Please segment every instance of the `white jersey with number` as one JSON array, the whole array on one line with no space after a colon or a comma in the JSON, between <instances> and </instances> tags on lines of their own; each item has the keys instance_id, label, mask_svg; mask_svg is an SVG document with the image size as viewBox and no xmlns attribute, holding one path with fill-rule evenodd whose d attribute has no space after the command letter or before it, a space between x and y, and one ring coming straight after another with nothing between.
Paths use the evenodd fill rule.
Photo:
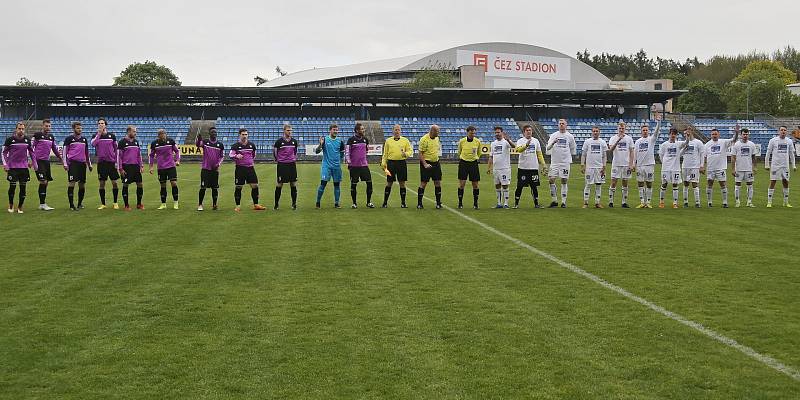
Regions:
<instances>
[{"instance_id":1,"label":"white jersey with number","mask_svg":"<svg viewBox=\"0 0 800 400\"><path fill-rule=\"evenodd\" d=\"M616 144L613 154L612 168L617 167L630 167L630 151L633 149L634 143L633 139L628 135L626 135L621 138L617 135L615 135L610 138L608 143L609 147L613 147Z\"/></svg>"},{"instance_id":2,"label":"white jersey with number","mask_svg":"<svg viewBox=\"0 0 800 400\"><path fill-rule=\"evenodd\" d=\"M727 169L727 159L730 148L734 143L734 139L718 139L717 141L709 140L705 145L706 167L708 171L718 171Z\"/></svg>"},{"instance_id":3,"label":"white jersey with number","mask_svg":"<svg viewBox=\"0 0 800 400\"><path fill-rule=\"evenodd\" d=\"M582 148L582 154L585 154L586 160L586 169L604 168L604 156L608 150L608 146L604 139L590 139L592 138L584 140Z\"/></svg>"},{"instance_id":4,"label":"white jersey with number","mask_svg":"<svg viewBox=\"0 0 800 400\"><path fill-rule=\"evenodd\" d=\"M491 154L493 165L493 170L499 170L510 169L511 165L511 147L507 140L496 140L491 143Z\"/></svg>"},{"instance_id":5,"label":"white jersey with number","mask_svg":"<svg viewBox=\"0 0 800 400\"><path fill-rule=\"evenodd\" d=\"M698 139L691 139L686 145L683 151L683 161L682 168L687 169L700 169L704 164L704 154L705 148L703 143ZM680 140L679 144L683 144L685 142Z\"/></svg>"},{"instance_id":6,"label":"white jersey with number","mask_svg":"<svg viewBox=\"0 0 800 400\"><path fill-rule=\"evenodd\" d=\"M757 148L754 142L750 141L746 142L738 141L732 146L732 154L736 157L735 166L735 172L740 171L753 171L753 166L752 157L756 152Z\"/></svg>"},{"instance_id":7,"label":"white jersey with number","mask_svg":"<svg viewBox=\"0 0 800 400\"><path fill-rule=\"evenodd\" d=\"M521 151L519 155L518 168L526 170L537 170L540 168L538 159L537 152L541 151L538 139L531 137L529 146L525 149ZM527 144L529 139L522 137L516 143L516 147L523 147Z\"/></svg>"},{"instance_id":8,"label":"white jersey with number","mask_svg":"<svg viewBox=\"0 0 800 400\"><path fill-rule=\"evenodd\" d=\"M635 161L637 167L652 165L655 165L655 159L654 155L655 149L655 145L657 141L658 135L649 135L647 138L641 137L634 142L635 154Z\"/></svg>"},{"instance_id":9,"label":"white jersey with number","mask_svg":"<svg viewBox=\"0 0 800 400\"><path fill-rule=\"evenodd\" d=\"M772 169L786 168L795 167L795 155L793 141L788 137L782 139L779 137L773 137L768 144L765 159L765 165Z\"/></svg>"},{"instance_id":10,"label":"white jersey with number","mask_svg":"<svg viewBox=\"0 0 800 400\"><path fill-rule=\"evenodd\" d=\"M551 164L553 165L562 166L572 164L572 156L576 154L577 146L574 137L571 133L567 132L562 133L558 131L550 135L547 147L551 149Z\"/></svg>"},{"instance_id":11,"label":"white jersey with number","mask_svg":"<svg viewBox=\"0 0 800 400\"><path fill-rule=\"evenodd\" d=\"M676 172L681 170L680 156L682 144L679 142L675 142L665 141L660 145L659 154L662 164L662 171Z\"/></svg>"}]
</instances>

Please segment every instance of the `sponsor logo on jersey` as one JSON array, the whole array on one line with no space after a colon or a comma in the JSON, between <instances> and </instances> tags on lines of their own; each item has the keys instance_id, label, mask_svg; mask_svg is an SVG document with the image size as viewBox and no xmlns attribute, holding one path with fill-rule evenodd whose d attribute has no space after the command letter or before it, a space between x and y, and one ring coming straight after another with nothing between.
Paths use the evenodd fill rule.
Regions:
<instances>
[{"instance_id":1,"label":"sponsor logo on jersey","mask_svg":"<svg viewBox=\"0 0 800 400\"><path fill-rule=\"evenodd\" d=\"M639 148L639 149L645 151L649 149L649 144L647 143L640 143Z\"/></svg>"},{"instance_id":2,"label":"sponsor logo on jersey","mask_svg":"<svg viewBox=\"0 0 800 400\"><path fill-rule=\"evenodd\" d=\"M749 155L750 153L750 149L748 148L741 148L741 154L745 156Z\"/></svg>"},{"instance_id":3,"label":"sponsor logo on jersey","mask_svg":"<svg viewBox=\"0 0 800 400\"><path fill-rule=\"evenodd\" d=\"M777 149L779 151L780 151L784 152L788 150L788 145L786 144L778 144Z\"/></svg>"},{"instance_id":4,"label":"sponsor logo on jersey","mask_svg":"<svg viewBox=\"0 0 800 400\"><path fill-rule=\"evenodd\" d=\"M719 153L721 150L721 146L719 145L713 145L710 147L710 151L713 153Z\"/></svg>"},{"instance_id":5,"label":"sponsor logo on jersey","mask_svg":"<svg viewBox=\"0 0 800 400\"><path fill-rule=\"evenodd\" d=\"M677 148L673 147L671 147L667 149L667 154L671 156L676 156L677 154Z\"/></svg>"},{"instance_id":6,"label":"sponsor logo on jersey","mask_svg":"<svg viewBox=\"0 0 800 400\"><path fill-rule=\"evenodd\" d=\"M601 151L601 146L599 145L593 145L595 144L591 145L591 152L596 153L600 153Z\"/></svg>"}]
</instances>

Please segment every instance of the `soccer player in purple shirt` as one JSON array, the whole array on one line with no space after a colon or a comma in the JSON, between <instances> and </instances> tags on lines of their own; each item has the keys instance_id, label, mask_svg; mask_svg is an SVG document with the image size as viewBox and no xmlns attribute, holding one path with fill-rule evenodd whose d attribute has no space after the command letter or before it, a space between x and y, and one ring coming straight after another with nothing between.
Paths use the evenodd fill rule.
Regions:
<instances>
[{"instance_id":1,"label":"soccer player in purple shirt","mask_svg":"<svg viewBox=\"0 0 800 400\"><path fill-rule=\"evenodd\" d=\"M53 180L51 172L50 157L51 151L63 164L63 159L51 130L52 125L50 119L44 119L42 131L33 135L32 144L38 167L36 173L39 184L38 192L39 198L39 209L46 211L55 210L46 203L47 189L49 182Z\"/></svg>"},{"instance_id":2,"label":"soccer player in purple shirt","mask_svg":"<svg viewBox=\"0 0 800 400\"><path fill-rule=\"evenodd\" d=\"M119 209L118 202L118 181L120 177L116 166L118 146L116 138L114 134L107 131L107 122L105 118L99 118L97 122L97 131L91 142L92 146L96 148L97 164L97 168L99 183L99 193L101 204L97 210L102 210L106 208L106 195L105 186L106 180L112 180L113 206L114 209Z\"/></svg>"},{"instance_id":3,"label":"soccer player in purple shirt","mask_svg":"<svg viewBox=\"0 0 800 400\"><path fill-rule=\"evenodd\" d=\"M240 205L243 185L248 184L251 188L251 196L253 203L253 210L258 211L262 211L267 209L258 203L259 193L258 179L254 167L254 162L256 155L256 145L248 140L249 132L244 128L239 129L239 141L232 146L229 155L234 160L236 165L235 172L235 190L234 195L236 206L234 210L238 212L242 211Z\"/></svg>"},{"instance_id":4,"label":"soccer player in purple shirt","mask_svg":"<svg viewBox=\"0 0 800 400\"><path fill-rule=\"evenodd\" d=\"M71 211L77 211L83 208L83 201L85 194L86 170L92 171L92 166L89 154L89 142L82 134L82 126L80 122L73 122L72 125L73 134L66 137L63 146L63 157L64 167L68 174L68 198ZM78 194L78 202L76 207L74 200L74 188L77 182L79 187Z\"/></svg>"},{"instance_id":5,"label":"soccer player in purple shirt","mask_svg":"<svg viewBox=\"0 0 800 400\"><path fill-rule=\"evenodd\" d=\"M36 171L38 168L33 149L30 140L24 136L25 124L20 122L16 126L14 134L5 140L2 153L3 167L7 174L7 179L9 183L8 196L9 200L8 213L14 213L14 197L17 185L19 184L20 188L18 204L16 210L17 214L23 214L23 206L26 196L26 186L30 178L29 168L33 167Z\"/></svg>"},{"instance_id":6,"label":"soccer player in purple shirt","mask_svg":"<svg viewBox=\"0 0 800 400\"><path fill-rule=\"evenodd\" d=\"M357 184L360 180L366 183L367 208L375 208L374 204L371 202L371 198L373 190L372 181L367 159L368 147L368 141L364 135L366 130L364 126L360 123L356 123L354 130L354 135L347 140L345 148L345 160L348 165L351 179L351 187L352 209L357 208Z\"/></svg>"},{"instance_id":7,"label":"soccer player in purple shirt","mask_svg":"<svg viewBox=\"0 0 800 400\"><path fill-rule=\"evenodd\" d=\"M219 169L224 159L224 146L221 142L217 141L217 133L215 127L211 127L209 131L209 139L203 139L201 135L197 135L196 146L202 149L203 154L202 158L201 177L199 193L199 201L197 211L204 211L203 202L207 188L211 188L212 194L212 210L218 210Z\"/></svg>"},{"instance_id":8,"label":"soccer player in purple shirt","mask_svg":"<svg viewBox=\"0 0 800 400\"><path fill-rule=\"evenodd\" d=\"M136 193L137 199L137 209L144 210L142 202L143 192L143 182L142 178L143 168L143 163L140 145L137 137L137 128L134 126L128 126L126 132L126 136L121 139L118 144L118 156L116 166L122 178L122 195L124 203L124 211L131 211L129 200L129 185L134 182L137 187Z\"/></svg>"},{"instance_id":9,"label":"soccer player in purple shirt","mask_svg":"<svg viewBox=\"0 0 800 400\"><path fill-rule=\"evenodd\" d=\"M299 145L298 141L292 137L293 128L288 124L283 125L283 136L276 141L273 150L273 155L277 164L277 181L275 191L274 210L278 209L283 184L289 183L291 188L292 209L296 211L297 189L296 185L297 179L296 162Z\"/></svg>"},{"instance_id":10,"label":"soccer player in purple shirt","mask_svg":"<svg viewBox=\"0 0 800 400\"><path fill-rule=\"evenodd\" d=\"M165 129L159 129L157 139L152 142L150 146L149 161L149 173L153 175L153 164L156 162L158 170L158 177L161 188L160 193L161 205L157 210L163 210L167 208L166 201L167 197L166 182L170 181L172 193L172 197L174 202L173 209L179 210L178 196L177 175L176 167L180 165L180 152L175 142L172 138L168 138Z\"/></svg>"}]
</instances>

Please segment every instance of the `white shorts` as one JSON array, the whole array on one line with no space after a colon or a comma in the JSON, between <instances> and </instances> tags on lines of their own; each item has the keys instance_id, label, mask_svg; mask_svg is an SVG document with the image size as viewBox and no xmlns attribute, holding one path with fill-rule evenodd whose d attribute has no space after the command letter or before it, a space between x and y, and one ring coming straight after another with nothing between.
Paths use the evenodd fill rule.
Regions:
<instances>
[{"instance_id":1,"label":"white shorts","mask_svg":"<svg viewBox=\"0 0 800 400\"><path fill-rule=\"evenodd\" d=\"M553 164L555 165L550 165L548 173L548 178L557 178L568 179L570 172L570 164L562 165L557 165Z\"/></svg>"},{"instance_id":2,"label":"white shorts","mask_svg":"<svg viewBox=\"0 0 800 400\"><path fill-rule=\"evenodd\" d=\"M698 183L700 178L700 172L699 168L683 168L682 173L683 171L684 182L689 182Z\"/></svg>"},{"instance_id":3,"label":"white shorts","mask_svg":"<svg viewBox=\"0 0 800 400\"><path fill-rule=\"evenodd\" d=\"M511 168L507 169L493 169L492 173L494 178L495 185L501 185L506 186L510 184L511 178Z\"/></svg>"},{"instance_id":4,"label":"white shorts","mask_svg":"<svg viewBox=\"0 0 800 400\"><path fill-rule=\"evenodd\" d=\"M641 166L637 168L637 182L654 182L654 175L655 165L644 165L646 166Z\"/></svg>"},{"instance_id":5,"label":"white shorts","mask_svg":"<svg viewBox=\"0 0 800 400\"><path fill-rule=\"evenodd\" d=\"M727 175L726 170L715 170L713 171L707 171L707 180L710 181L714 181L725 182L727 179Z\"/></svg>"},{"instance_id":6,"label":"white shorts","mask_svg":"<svg viewBox=\"0 0 800 400\"><path fill-rule=\"evenodd\" d=\"M746 183L750 183L754 182L754 176L753 171L736 171L735 174L735 182L738 183L744 182Z\"/></svg>"},{"instance_id":7,"label":"white shorts","mask_svg":"<svg viewBox=\"0 0 800 400\"><path fill-rule=\"evenodd\" d=\"M789 181L790 176L789 169L785 167L781 168L774 168L770 169L770 180L774 181L783 180Z\"/></svg>"},{"instance_id":8,"label":"white shorts","mask_svg":"<svg viewBox=\"0 0 800 400\"><path fill-rule=\"evenodd\" d=\"M662 184L678 184L683 182L680 171L662 171L661 178Z\"/></svg>"},{"instance_id":9,"label":"white shorts","mask_svg":"<svg viewBox=\"0 0 800 400\"><path fill-rule=\"evenodd\" d=\"M585 177L585 181L587 185L598 184L605 184L605 174L600 173L605 169L601 168L590 168L586 170Z\"/></svg>"},{"instance_id":10,"label":"white shorts","mask_svg":"<svg viewBox=\"0 0 800 400\"><path fill-rule=\"evenodd\" d=\"M623 167L619 166L617 167L612 167L611 171L611 175L612 179L627 179L631 178L632 174L632 171L630 167Z\"/></svg>"}]
</instances>

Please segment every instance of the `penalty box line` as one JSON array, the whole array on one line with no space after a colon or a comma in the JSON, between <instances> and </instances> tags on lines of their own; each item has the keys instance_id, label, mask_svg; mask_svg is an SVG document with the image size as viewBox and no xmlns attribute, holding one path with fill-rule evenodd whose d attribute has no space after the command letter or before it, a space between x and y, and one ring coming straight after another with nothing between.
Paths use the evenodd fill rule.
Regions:
<instances>
[{"instance_id":1,"label":"penalty box line","mask_svg":"<svg viewBox=\"0 0 800 400\"><path fill-rule=\"evenodd\" d=\"M449 206L442 204L443 208L467 221L479 226L485 230L511 242L528 251L548 260L562 268L585 278L628 299L636 302L663 316L673 320L698 332L707 337L734 349L755 360L787 376L796 381L800 382L800 371L769 356L760 353L752 348L742 344L701 324L669 310L631 292L600 277L516 238ZM423 199L435 203L435 200L423 194ZM407 191L419 195L416 191L407 187ZM378 174L385 176L381 170Z\"/></svg>"}]
</instances>

